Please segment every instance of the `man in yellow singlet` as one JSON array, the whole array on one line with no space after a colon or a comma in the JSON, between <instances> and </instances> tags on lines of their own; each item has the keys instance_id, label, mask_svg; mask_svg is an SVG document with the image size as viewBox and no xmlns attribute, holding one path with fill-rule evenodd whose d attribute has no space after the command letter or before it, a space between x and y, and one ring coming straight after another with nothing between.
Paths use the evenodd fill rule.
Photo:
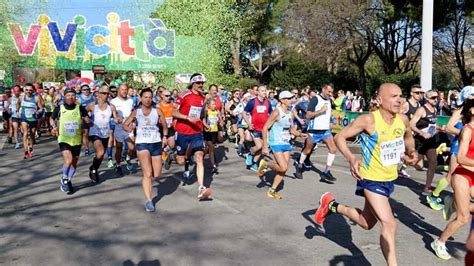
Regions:
<instances>
[{"instance_id":1,"label":"man in yellow singlet","mask_svg":"<svg viewBox=\"0 0 474 266\"><path fill-rule=\"evenodd\" d=\"M381 232L380 243L382 251L388 265L397 265L395 239L397 228L397 223L393 215L388 196L394 191L394 181L398 178L397 169L398 164L402 158L406 164L412 165L417 161L417 155L414 145L414 141L407 116L400 114L402 91L396 84L386 83L380 86L376 100L380 107L374 111L359 117L335 136L335 141L338 148L350 164L351 173L357 181L356 194L365 197L365 204L363 210L349 207L336 202L332 193L326 192L321 196L320 205L315 214L315 222L321 225L329 214L339 213L347 217L367 230L372 229L379 221L381 225ZM346 140L359 134L361 138L362 160L358 159L349 149Z\"/></svg>"}]
</instances>

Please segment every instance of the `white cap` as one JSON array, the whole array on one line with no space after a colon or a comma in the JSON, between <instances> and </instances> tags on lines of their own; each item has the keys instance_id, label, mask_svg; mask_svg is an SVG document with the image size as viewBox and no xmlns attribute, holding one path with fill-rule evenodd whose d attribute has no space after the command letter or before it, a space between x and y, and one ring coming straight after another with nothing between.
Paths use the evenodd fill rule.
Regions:
<instances>
[{"instance_id":1,"label":"white cap","mask_svg":"<svg viewBox=\"0 0 474 266\"><path fill-rule=\"evenodd\" d=\"M206 82L206 78L205 78L204 74L200 74L195 76L190 80L190 82L191 84L197 82Z\"/></svg>"},{"instance_id":2,"label":"white cap","mask_svg":"<svg viewBox=\"0 0 474 266\"><path fill-rule=\"evenodd\" d=\"M287 91L283 91L279 93L279 98L280 100L285 99L289 99L295 97L291 92Z\"/></svg>"},{"instance_id":3,"label":"white cap","mask_svg":"<svg viewBox=\"0 0 474 266\"><path fill-rule=\"evenodd\" d=\"M465 86L461 91L459 98L457 100L457 104L458 106L462 105L465 100L469 98L467 97L474 96L474 87L472 86Z\"/></svg>"},{"instance_id":4,"label":"white cap","mask_svg":"<svg viewBox=\"0 0 474 266\"><path fill-rule=\"evenodd\" d=\"M245 93L243 96L243 98L250 97L251 99L252 95L251 93Z\"/></svg>"}]
</instances>

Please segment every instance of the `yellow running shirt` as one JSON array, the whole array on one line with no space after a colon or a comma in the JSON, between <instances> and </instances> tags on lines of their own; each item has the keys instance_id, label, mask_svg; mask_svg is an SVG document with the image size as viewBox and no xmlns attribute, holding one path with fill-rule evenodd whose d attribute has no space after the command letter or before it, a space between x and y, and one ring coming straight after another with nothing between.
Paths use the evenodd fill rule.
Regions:
<instances>
[{"instance_id":1,"label":"yellow running shirt","mask_svg":"<svg viewBox=\"0 0 474 266\"><path fill-rule=\"evenodd\" d=\"M381 182L386 182L395 180L398 176L397 168L405 151L404 138L405 131L406 129L403 121L398 114L396 116L392 124L390 125L385 122L382 117L379 110L375 110L377 111L371 112L374 118L375 128L373 135L369 135L362 132L361 136L362 162L360 169L360 174L362 178L369 180Z\"/></svg>"}]
</instances>

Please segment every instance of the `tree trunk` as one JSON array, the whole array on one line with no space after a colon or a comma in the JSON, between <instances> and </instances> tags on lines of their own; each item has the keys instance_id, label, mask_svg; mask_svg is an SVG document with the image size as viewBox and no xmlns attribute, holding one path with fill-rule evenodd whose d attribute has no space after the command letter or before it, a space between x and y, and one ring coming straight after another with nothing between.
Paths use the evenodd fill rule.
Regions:
<instances>
[{"instance_id":1,"label":"tree trunk","mask_svg":"<svg viewBox=\"0 0 474 266\"><path fill-rule=\"evenodd\" d=\"M234 70L234 74L240 77L242 77L242 69L240 59L241 52L240 54L241 36L241 34L239 30L237 30L235 36L235 40L232 40L230 43L231 52L232 56L232 62Z\"/></svg>"}]
</instances>

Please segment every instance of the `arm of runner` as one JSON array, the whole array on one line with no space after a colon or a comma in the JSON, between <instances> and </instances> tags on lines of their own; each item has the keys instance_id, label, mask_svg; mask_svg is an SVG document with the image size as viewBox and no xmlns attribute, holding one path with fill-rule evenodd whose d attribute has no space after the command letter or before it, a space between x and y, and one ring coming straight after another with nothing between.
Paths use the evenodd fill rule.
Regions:
<instances>
[{"instance_id":1,"label":"arm of runner","mask_svg":"<svg viewBox=\"0 0 474 266\"><path fill-rule=\"evenodd\" d=\"M178 111L180 110L176 109L173 109L173 117L177 119L191 121L189 122L196 123L198 121L200 121L200 119L194 118L189 118L189 117L185 115Z\"/></svg>"},{"instance_id":2,"label":"arm of runner","mask_svg":"<svg viewBox=\"0 0 474 266\"><path fill-rule=\"evenodd\" d=\"M57 105L54 109L50 118L50 124L52 129L51 130L51 134L56 137L58 136L57 121L57 120L59 116L60 107L58 106Z\"/></svg>"},{"instance_id":3,"label":"arm of runner","mask_svg":"<svg viewBox=\"0 0 474 266\"><path fill-rule=\"evenodd\" d=\"M418 160L418 156L415 147L415 143L410 125L410 121L406 115L401 114L400 116L404 123L406 128L404 136L405 149L405 153L403 157L404 162L409 165L415 165Z\"/></svg>"},{"instance_id":4,"label":"arm of runner","mask_svg":"<svg viewBox=\"0 0 474 266\"><path fill-rule=\"evenodd\" d=\"M458 135L461 133L461 130L455 127L456 123L462 119L461 110L462 109L457 109L459 110L454 111L447 124L446 128L446 132L451 134Z\"/></svg>"},{"instance_id":5,"label":"arm of runner","mask_svg":"<svg viewBox=\"0 0 474 266\"><path fill-rule=\"evenodd\" d=\"M17 103L16 107L16 111L18 115L18 117L20 117L19 115L22 99L24 97L19 97Z\"/></svg>"},{"instance_id":6,"label":"arm of runner","mask_svg":"<svg viewBox=\"0 0 474 266\"><path fill-rule=\"evenodd\" d=\"M306 119L312 119L316 116L320 114L321 113L316 112L315 108L316 108L318 101L318 97L314 96L316 97L311 98L310 102L307 109L306 115Z\"/></svg>"},{"instance_id":7,"label":"arm of runner","mask_svg":"<svg viewBox=\"0 0 474 266\"><path fill-rule=\"evenodd\" d=\"M86 111L93 113L94 113L95 109L94 111L95 107L95 102L94 104L93 102L89 104L85 107Z\"/></svg>"},{"instance_id":8,"label":"arm of runner","mask_svg":"<svg viewBox=\"0 0 474 266\"><path fill-rule=\"evenodd\" d=\"M349 126L345 127L335 136L334 140L337 147L344 156L349 162L351 167L351 172L354 177L359 180L363 178L359 175L359 168L362 160L356 158L349 148L347 144L347 139L355 136L364 131L369 133L374 131L374 126L375 122L372 114L364 114L355 119Z\"/></svg>"},{"instance_id":9,"label":"arm of runner","mask_svg":"<svg viewBox=\"0 0 474 266\"><path fill-rule=\"evenodd\" d=\"M305 133L303 133L299 130L298 130L296 126L292 124L290 127L290 133L295 136L297 137L301 137L301 138L305 139L309 136Z\"/></svg>"},{"instance_id":10,"label":"arm of runner","mask_svg":"<svg viewBox=\"0 0 474 266\"><path fill-rule=\"evenodd\" d=\"M11 103L11 99L14 97L10 97L6 102L6 103L4 107L5 110L9 113L11 113L10 107Z\"/></svg>"},{"instance_id":11,"label":"arm of runner","mask_svg":"<svg viewBox=\"0 0 474 266\"><path fill-rule=\"evenodd\" d=\"M110 104L111 109L112 111L112 115L116 124L119 124L123 121L121 121L116 109L116 107L112 104Z\"/></svg>"},{"instance_id":12,"label":"arm of runner","mask_svg":"<svg viewBox=\"0 0 474 266\"><path fill-rule=\"evenodd\" d=\"M262 152L263 154L268 156L269 154L268 143L269 129L271 128L275 121L277 121L279 116L279 112L278 110L274 110L274 112L272 112L265 124L262 130L262 141L263 139Z\"/></svg>"},{"instance_id":13,"label":"arm of runner","mask_svg":"<svg viewBox=\"0 0 474 266\"><path fill-rule=\"evenodd\" d=\"M472 131L469 127L464 127L460 134L459 147L457 155L457 160L460 165L471 166L469 167L474 167L474 159L469 158L468 159L467 154L469 147L471 141Z\"/></svg>"},{"instance_id":14,"label":"arm of runner","mask_svg":"<svg viewBox=\"0 0 474 266\"><path fill-rule=\"evenodd\" d=\"M159 124L160 124L163 131L162 134L163 134L162 141L162 147L166 147L167 143L168 133L168 129L167 125L166 120L163 113L160 109L156 109L158 113L159 117Z\"/></svg>"},{"instance_id":15,"label":"arm of runner","mask_svg":"<svg viewBox=\"0 0 474 266\"><path fill-rule=\"evenodd\" d=\"M418 108L410 121L410 127L412 131L420 135L426 139L432 138L431 137L431 135L422 131L419 129L418 129L416 125L417 123L421 118L426 116L426 112L424 108Z\"/></svg>"},{"instance_id":16,"label":"arm of runner","mask_svg":"<svg viewBox=\"0 0 474 266\"><path fill-rule=\"evenodd\" d=\"M80 111L81 115L81 116L86 124L90 126L93 126L93 123L90 117L89 116L88 112L85 107L81 106L79 106Z\"/></svg>"},{"instance_id":17,"label":"arm of runner","mask_svg":"<svg viewBox=\"0 0 474 266\"><path fill-rule=\"evenodd\" d=\"M245 105L244 110L242 113L242 117L248 126L249 131L250 130L254 130L253 125L250 121L250 120L248 116L252 111L254 107L254 100L251 100Z\"/></svg>"},{"instance_id":18,"label":"arm of runner","mask_svg":"<svg viewBox=\"0 0 474 266\"><path fill-rule=\"evenodd\" d=\"M129 116L122 124L123 129L128 132L131 132L136 126L137 125L133 124L132 123L136 116L137 110L135 107Z\"/></svg>"}]
</instances>

